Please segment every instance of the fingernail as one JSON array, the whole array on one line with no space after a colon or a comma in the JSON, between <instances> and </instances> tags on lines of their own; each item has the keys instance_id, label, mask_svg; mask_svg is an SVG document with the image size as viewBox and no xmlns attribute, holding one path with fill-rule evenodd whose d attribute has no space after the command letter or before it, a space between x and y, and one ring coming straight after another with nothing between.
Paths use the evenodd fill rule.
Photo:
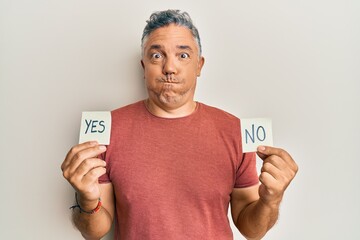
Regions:
<instances>
[{"instance_id":1,"label":"fingernail","mask_svg":"<svg viewBox=\"0 0 360 240\"><path fill-rule=\"evenodd\" d=\"M92 141L91 140L90 145L93 146L97 145L97 142L96 141Z\"/></svg>"},{"instance_id":2,"label":"fingernail","mask_svg":"<svg viewBox=\"0 0 360 240\"><path fill-rule=\"evenodd\" d=\"M257 150L260 152L266 151L265 150L265 146L258 146Z\"/></svg>"},{"instance_id":3,"label":"fingernail","mask_svg":"<svg viewBox=\"0 0 360 240\"><path fill-rule=\"evenodd\" d=\"M106 150L106 147L104 146L99 146L99 150Z\"/></svg>"}]
</instances>

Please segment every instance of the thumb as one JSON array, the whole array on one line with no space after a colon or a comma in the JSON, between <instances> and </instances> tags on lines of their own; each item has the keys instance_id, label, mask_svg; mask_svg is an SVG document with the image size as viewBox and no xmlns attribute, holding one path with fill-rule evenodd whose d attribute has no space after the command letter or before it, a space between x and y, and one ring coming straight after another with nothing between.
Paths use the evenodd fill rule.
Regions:
<instances>
[{"instance_id":1,"label":"thumb","mask_svg":"<svg viewBox=\"0 0 360 240\"><path fill-rule=\"evenodd\" d=\"M269 156L267 155L262 152L266 149L265 148L264 146L258 146L256 154L260 157L258 158L262 158L260 159L264 160Z\"/></svg>"}]
</instances>

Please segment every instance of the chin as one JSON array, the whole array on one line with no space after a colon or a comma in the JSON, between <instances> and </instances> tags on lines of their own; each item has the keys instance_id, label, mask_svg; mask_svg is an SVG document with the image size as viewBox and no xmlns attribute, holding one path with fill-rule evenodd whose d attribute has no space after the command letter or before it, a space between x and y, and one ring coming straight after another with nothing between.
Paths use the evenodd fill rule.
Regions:
<instances>
[{"instance_id":1,"label":"chin","mask_svg":"<svg viewBox=\"0 0 360 240\"><path fill-rule=\"evenodd\" d=\"M181 102L182 96L174 95L165 94L161 94L159 97L160 102L165 105L170 105L179 104L177 103Z\"/></svg>"}]
</instances>

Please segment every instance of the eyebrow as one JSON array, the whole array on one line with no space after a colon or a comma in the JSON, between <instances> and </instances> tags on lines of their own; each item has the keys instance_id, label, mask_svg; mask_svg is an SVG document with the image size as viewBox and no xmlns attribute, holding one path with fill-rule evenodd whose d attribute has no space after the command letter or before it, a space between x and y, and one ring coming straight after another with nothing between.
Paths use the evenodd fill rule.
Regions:
<instances>
[{"instance_id":1,"label":"eyebrow","mask_svg":"<svg viewBox=\"0 0 360 240\"><path fill-rule=\"evenodd\" d=\"M151 45L149 49L149 50L156 49L160 49L163 47L161 45L155 44L153 45Z\"/></svg>"},{"instance_id":2,"label":"eyebrow","mask_svg":"<svg viewBox=\"0 0 360 240\"><path fill-rule=\"evenodd\" d=\"M192 52L193 52L193 50L190 46L186 45L177 45L176 48L184 50L188 50ZM158 50L163 48L163 46L158 44L153 44L155 45L151 45L149 48L149 50L153 50L154 49Z\"/></svg>"},{"instance_id":3,"label":"eyebrow","mask_svg":"<svg viewBox=\"0 0 360 240\"><path fill-rule=\"evenodd\" d=\"M186 45L177 45L176 47L183 50L188 50L192 52L193 52L193 50L190 46Z\"/></svg>"}]
</instances>

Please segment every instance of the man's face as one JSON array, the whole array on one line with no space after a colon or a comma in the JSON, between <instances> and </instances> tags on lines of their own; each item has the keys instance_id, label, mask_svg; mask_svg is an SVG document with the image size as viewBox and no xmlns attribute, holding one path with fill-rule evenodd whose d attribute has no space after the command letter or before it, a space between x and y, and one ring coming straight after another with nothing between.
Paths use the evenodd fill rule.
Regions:
<instances>
[{"instance_id":1,"label":"man's face","mask_svg":"<svg viewBox=\"0 0 360 240\"><path fill-rule=\"evenodd\" d=\"M203 57L199 57L199 50L196 42L189 29L185 27L172 24L156 29L147 38L147 40L144 44L143 57L141 62L144 69L144 76L150 99L156 103L166 107L179 107L185 104L193 101L194 93L196 85L196 79L200 74L204 61Z\"/></svg>"}]
</instances>

